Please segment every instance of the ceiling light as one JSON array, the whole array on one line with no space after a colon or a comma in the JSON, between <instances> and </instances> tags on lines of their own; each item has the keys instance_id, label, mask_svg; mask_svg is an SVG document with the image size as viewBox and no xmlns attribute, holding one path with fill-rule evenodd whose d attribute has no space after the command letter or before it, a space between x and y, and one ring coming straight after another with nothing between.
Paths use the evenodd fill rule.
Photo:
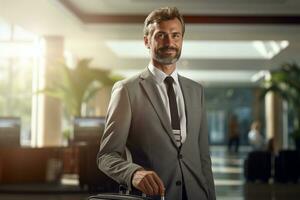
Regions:
<instances>
[{"instance_id":1,"label":"ceiling light","mask_svg":"<svg viewBox=\"0 0 300 200\"><path fill-rule=\"evenodd\" d=\"M182 54L182 58L187 59L263 59L267 60L271 59L276 55L289 46L289 42L285 40L281 41L261 41L263 40L255 41L211 41L185 40L183 44ZM143 41L137 40L110 40L106 41L106 45L120 58L149 58L149 50L144 46Z\"/></svg>"},{"instance_id":2,"label":"ceiling light","mask_svg":"<svg viewBox=\"0 0 300 200\"><path fill-rule=\"evenodd\" d=\"M262 70L256 73L251 77L251 81L254 82L256 82L262 79L264 79L269 76L270 72L267 70Z\"/></svg>"}]
</instances>

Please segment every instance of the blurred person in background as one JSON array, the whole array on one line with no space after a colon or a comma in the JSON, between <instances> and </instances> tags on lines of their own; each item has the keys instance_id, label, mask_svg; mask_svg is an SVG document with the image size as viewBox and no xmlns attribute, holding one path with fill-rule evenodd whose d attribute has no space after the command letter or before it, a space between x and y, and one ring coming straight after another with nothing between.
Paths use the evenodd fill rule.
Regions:
<instances>
[{"instance_id":1,"label":"blurred person in background","mask_svg":"<svg viewBox=\"0 0 300 200\"><path fill-rule=\"evenodd\" d=\"M251 128L248 134L248 138L249 142L252 147L253 150L265 150L265 144L264 139L261 133L261 126L260 122L256 121L255 121L251 124Z\"/></svg>"},{"instance_id":2,"label":"blurred person in background","mask_svg":"<svg viewBox=\"0 0 300 200\"><path fill-rule=\"evenodd\" d=\"M239 128L238 120L236 115L231 115L229 119L228 130L228 151L231 152L232 152L232 147L234 151L236 154L239 150L240 131Z\"/></svg>"}]
</instances>

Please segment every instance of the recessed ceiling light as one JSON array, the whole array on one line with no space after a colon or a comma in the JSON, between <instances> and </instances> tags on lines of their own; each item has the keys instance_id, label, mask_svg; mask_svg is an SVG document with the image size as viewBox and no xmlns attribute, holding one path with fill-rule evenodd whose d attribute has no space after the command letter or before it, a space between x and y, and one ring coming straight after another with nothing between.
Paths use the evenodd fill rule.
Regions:
<instances>
[{"instance_id":1,"label":"recessed ceiling light","mask_svg":"<svg viewBox=\"0 0 300 200\"><path fill-rule=\"evenodd\" d=\"M263 59L268 60L272 58L283 50L289 46L289 42L285 40L281 41L275 41L273 40L267 41L207 41L186 40L183 44L182 54L182 58L189 59ZM135 40L110 40L106 41L106 45L120 58L149 58L149 50L144 46L143 41Z\"/></svg>"}]
</instances>

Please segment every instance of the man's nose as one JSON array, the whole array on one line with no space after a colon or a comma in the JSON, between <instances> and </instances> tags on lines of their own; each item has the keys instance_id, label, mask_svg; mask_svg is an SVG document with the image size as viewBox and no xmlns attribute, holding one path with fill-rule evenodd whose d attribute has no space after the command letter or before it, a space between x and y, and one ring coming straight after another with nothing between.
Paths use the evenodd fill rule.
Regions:
<instances>
[{"instance_id":1,"label":"man's nose","mask_svg":"<svg viewBox=\"0 0 300 200\"><path fill-rule=\"evenodd\" d=\"M166 34L164 39L164 43L168 45L172 43L172 38L170 34Z\"/></svg>"}]
</instances>

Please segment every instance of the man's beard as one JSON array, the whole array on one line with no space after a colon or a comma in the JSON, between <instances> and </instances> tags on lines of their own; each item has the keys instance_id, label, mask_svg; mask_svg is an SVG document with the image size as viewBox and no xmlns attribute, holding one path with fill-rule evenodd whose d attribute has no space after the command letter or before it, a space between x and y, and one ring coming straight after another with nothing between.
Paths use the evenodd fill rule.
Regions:
<instances>
[{"instance_id":1,"label":"man's beard","mask_svg":"<svg viewBox=\"0 0 300 200\"><path fill-rule=\"evenodd\" d=\"M173 47L162 47L158 49L154 52L154 59L160 63L166 65L168 65L176 63L179 59L181 55L181 50L177 48ZM167 51L168 50L175 50L176 52L177 53L173 56L174 55L167 55L167 56L163 54L163 51Z\"/></svg>"}]
</instances>

